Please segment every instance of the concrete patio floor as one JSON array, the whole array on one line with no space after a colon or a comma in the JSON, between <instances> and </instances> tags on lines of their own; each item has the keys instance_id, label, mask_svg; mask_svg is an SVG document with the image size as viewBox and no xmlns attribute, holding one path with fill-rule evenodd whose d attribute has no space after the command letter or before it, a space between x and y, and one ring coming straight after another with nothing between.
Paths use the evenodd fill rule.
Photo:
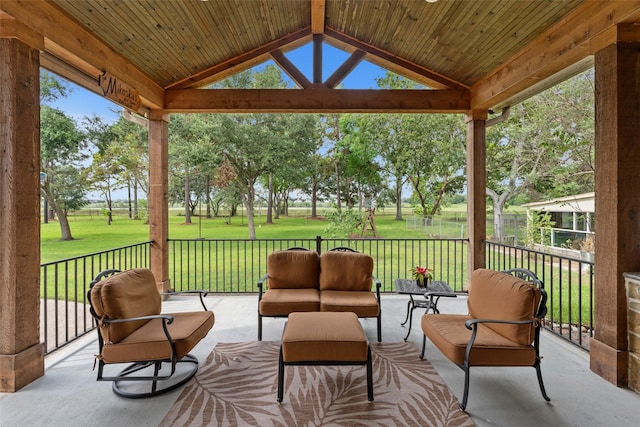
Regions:
<instances>
[{"instance_id":1,"label":"concrete patio floor","mask_svg":"<svg viewBox=\"0 0 640 427\"><path fill-rule=\"evenodd\" d=\"M541 343L542 372L550 402L545 402L541 395L533 368L472 368L467 411L478 426L605 426L610 427L636 425L640 416L640 395L623 388L618 388L589 371L589 354L543 331ZM0 393L0 425L4 427L15 426L157 426L183 389L150 399L130 400L118 397L111 391L111 382L96 382L96 373L92 369L97 343L95 332L46 357L46 375L15 393ZM218 342L253 341L257 339L257 295L211 295L206 298L207 307L215 312L216 322L210 333L192 352L202 362ZM383 342L401 342L408 330L400 325L406 314L407 297L399 295L382 295ZM427 341L426 356L459 400L463 390L464 372L448 361ZM164 303L164 312L193 310L199 307L198 298L178 297ZM265 319L263 340L280 340L284 319ZM421 308L413 313L413 327L408 341L416 343L416 363L421 363L419 353L422 343L420 324ZM440 300L439 309L445 313L465 313L466 297ZM376 319L361 319L371 343L376 341Z\"/></svg>"}]
</instances>

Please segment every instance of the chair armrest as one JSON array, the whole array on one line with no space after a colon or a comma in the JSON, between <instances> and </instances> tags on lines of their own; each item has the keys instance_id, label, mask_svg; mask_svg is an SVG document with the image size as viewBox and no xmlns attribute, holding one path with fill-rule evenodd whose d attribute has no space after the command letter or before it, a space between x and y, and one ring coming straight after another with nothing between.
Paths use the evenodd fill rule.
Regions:
<instances>
[{"instance_id":1,"label":"chair armrest","mask_svg":"<svg viewBox=\"0 0 640 427\"><path fill-rule=\"evenodd\" d=\"M465 327L470 330L472 330L471 336L466 348L465 355L465 360L464 365L468 367L470 354L477 335L478 324L486 323L507 324L528 324L533 323L536 321L535 319L522 321L510 321L506 320L486 319L470 319L465 322Z\"/></svg>"},{"instance_id":2,"label":"chair armrest","mask_svg":"<svg viewBox=\"0 0 640 427\"><path fill-rule=\"evenodd\" d=\"M379 305L380 303L380 290L382 286L381 282L376 276L372 276L372 279L376 285L376 295L378 302Z\"/></svg>"},{"instance_id":3,"label":"chair armrest","mask_svg":"<svg viewBox=\"0 0 640 427\"><path fill-rule=\"evenodd\" d=\"M259 289L259 301L261 300L263 293L263 286L268 277L268 274L265 274L258 280L257 285Z\"/></svg>"},{"instance_id":4,"label":"chair armrest","mask_svg":"<svg viewBox=\"0 0 640 427\"><path fill-rule=\"evenodd\" d=\"M200 290L189 290L185 291L177 291L163 292L159 294L161 295L165 295L169 296L174 295L182 295L180 294L191 295L198 294L200 299L201 305L202 305L204 310L207 311L207 308L204 302L203 298L207 296L208 295L208 291Z\"/></svg>"},{"instance_id":5,"label":"chair armrest","mask_svg":"<svg viewBox=\"0 0 640 427\"><path fill-rule=\"evenodd\" d=\"M168 323L166 324L171 324L174 320L173 316L164 314L157 315L152 315L135 317L131 318L115 319L109 319L107 318L100 320L104 323L122 323L135 321L146 320L158 319L162 319Z\"/></svg>"},{"instance_id":6,"label":"chair armrest","mask_svg":"<svg viewBox=\"0 0 640 427\"><path fill-rule=\"evenodd\" d=\"M530 320L518 321L501 320L489 319L470 319L465 322L465 327L470 330L477 327L476 325L482 323L508 324L527 324L534 323L535 319Z\"/></svg>"}]
</instances>

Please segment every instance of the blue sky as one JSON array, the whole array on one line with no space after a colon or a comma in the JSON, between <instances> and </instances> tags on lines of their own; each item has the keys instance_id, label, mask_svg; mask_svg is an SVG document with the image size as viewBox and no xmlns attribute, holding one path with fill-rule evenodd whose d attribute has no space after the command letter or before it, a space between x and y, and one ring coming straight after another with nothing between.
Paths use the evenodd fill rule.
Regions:
<instances>
[{"instance_id":1,"label":"blue sky","mask_svg":"<svg viewBox=\"0 0 640 427\"><path fill-rule=\"evenodd\" d=\"M109 121L116 121L121 108L107 99L74 84L67 82L72 90L68 97L52 102L52 107L57 107L79 122L86 116L97 115ZM384 76L385 70L366 61L362 61L342 82L343 87L350 89L368 89L377 87L375 78ZM349 56L350 54L323 43L323 80L327 79ZM312 81L312 44L310 43L286 54L287 58L296 65L299 69L308 79Z\"/></svg>"}]
</instances>

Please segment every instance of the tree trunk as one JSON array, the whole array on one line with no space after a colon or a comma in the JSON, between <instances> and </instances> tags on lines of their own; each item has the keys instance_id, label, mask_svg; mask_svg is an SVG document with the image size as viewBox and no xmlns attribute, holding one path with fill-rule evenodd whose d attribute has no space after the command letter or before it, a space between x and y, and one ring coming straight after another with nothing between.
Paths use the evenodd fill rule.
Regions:
<instances>
[{"instance_id":1,"label":"tree trunk","mask_svg":"<svg viewBox=\"0 0 640 427\"><path fill-rule=\"evenodd\" d=\"M495 241L499 242L503 242L505 237L504 234L504 226L503 213L504 207L511 194L512 193L508 191L499 195L494 191L490 189L486 189L486 194L492 199L493 205L493 211L494 217L493 221L494 225L494 237Z\"/></svg>"},{"instance_id":2,"label":"tree trunk","mask_svg":"<svg viewBox=\"0 0 640 427\"><path fill-rule=\"evenodd\" d=\"M134 181L134 186L133 207L134 219L139 219L138 202L138 185L137 181Z\"/></svg>"},{"instance_id":3,"label":"tree trunk","mask_svg":"<svg viewBox=\"0 0 640 427\"><path fill-rule=\"evenodd\" d=\"M128 215L129 219L133 219L132 197L131 192L131 184L130 180L127 180L128 200Z\"/></svg>"},{"instance_id":4,"label":"tree trunk","mask_svg":"<svg viewBox=\"0 0 640 427\"><path fill-rule=\"evenodd\" d=\"M274 196L273 189L273 178L271 172L269 175L268 194L268 196L266 216L266 223L268 224L272 224L273 222L273 200Z\"/></svg>"},{"instance_id":5,"label":"tree trunk","mask_svg":"<svg viewBox=\"0 0 640 427\"><path fill-rule=\"evenodd\" d=\"M255 196L253 188L250 188L248 194L245 195L244 199L244 203L247 213L247 218L249 233L249 240L256 240L256 235L255 230L253 209L254 203L254 198Z\"/></svg>"},{"instance_id":6,"label":"tree trunk","mask_svg":"<svg viewBox=\"0 0 640 427\"><path fill-rule=\"evenodd\" d=\"M402 213L402 177L400 176L396 176L396 215L395 220L397 221L401 221L403 220Z\"/></svg>"},{"instance_id":7,"label":"tree trunk","mask_svg":"<svg viewBox=\"0 0 640 427\"><path fill-rule=\"evenodd\" d=\"M316 219L317 217L317 183L314 182L313 185L311 195L311 218Z\"/></svg>"},{"instance_id":8,"label":"tree trunk","mask_svg":"<svg viewBox=\"0 0 640 427\"><path fill-rule=\"evenodd\" d=\"M190 188L189 175L188 170L185 176L184 187L184 195L185 217L185 224L192 224L191 218L190 193Z\"/></svg>"},{"instance_id":9,"label":"tree trunk","mask_svg":"<svg viewBox=\"0 0 640 427\"><path fill-rule=\"evenodd\" d=\"M211 176L207 175L206 180L207 185L206 188L206 217L207 219L211 219L211 190L210 192L211 186L211 182L210 177Z\"/></svg>"},{"instance_id":10,"label":"tree trunk","mask_svg":"<svg viewBox=\"0 0 640 427\"><path fill-rule=\"evenodd\" d=\"M338 160L336 160L336 168L335 166L336 174L336 202L337 210L340 211L341 209L341 203L340 182L340 176L339 169Z\"/></svg>"}]
</instances>

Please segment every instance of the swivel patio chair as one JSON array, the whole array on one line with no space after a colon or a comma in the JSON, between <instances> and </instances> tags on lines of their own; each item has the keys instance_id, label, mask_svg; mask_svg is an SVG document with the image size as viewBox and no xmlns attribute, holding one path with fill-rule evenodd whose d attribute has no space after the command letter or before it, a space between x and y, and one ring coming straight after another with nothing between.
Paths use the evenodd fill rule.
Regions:
<instances>
[{"instance_id":1,"label":"swivel patio chair","mask_svg":"<svg viewBox=\"0 0 640 427\"><path fill-rule=\"evenodd\" d=\"M97 381L113 381L112 389L117 395L128 398L145 398L169 392L181 386L194 376L198 368L198 359L189 353L208 333L215 321L213 312L207 310L203 298L207 294L200 291L188 292L198 294L204 311L161 314L161 295L158 291L153 273L147 269L135 269L123 271L113 269L100 272L91 283L88 298L91 306L90 311L97 323L99 352L96 356L98 364ZM130 364L114 377L104 375L105 365L128 363ZM164 364L169 371L165 374L160 374ZM145 391L141 391L140 385L133 382L142 383ZM179 365L187 368L176 369ZM129 384L123 388L124 383Z\"/></svg>"}]
</instances>

